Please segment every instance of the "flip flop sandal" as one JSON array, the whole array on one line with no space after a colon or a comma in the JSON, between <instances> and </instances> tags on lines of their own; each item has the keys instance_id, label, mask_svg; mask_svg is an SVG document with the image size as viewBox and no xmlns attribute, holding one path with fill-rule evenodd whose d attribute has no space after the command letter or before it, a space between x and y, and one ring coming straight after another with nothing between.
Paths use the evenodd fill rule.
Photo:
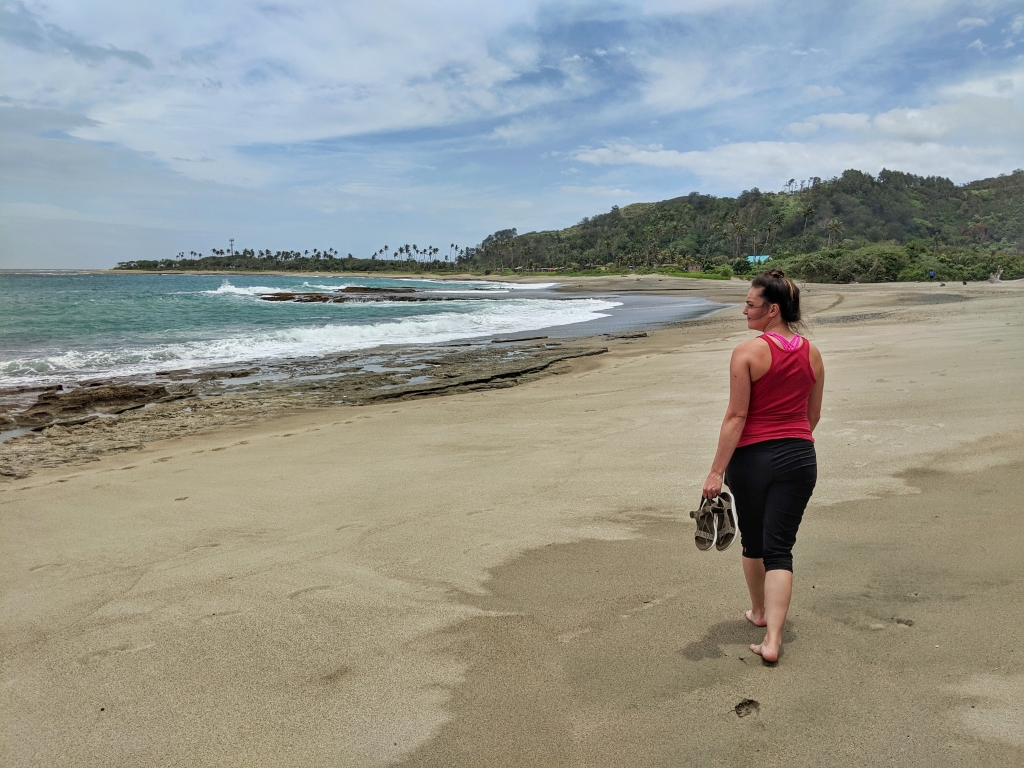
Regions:
<instances>
[{"instance_id":1,"label":"flip flop sandal","mask_svg":"<svg viewBox=\"0 0 1024 768\"><path fill-rule=\"evenodd\" d=\"M718 551L723 551L729 548L738 536L738 517L733 496L730 492L722 490L713 503L717 526L717 532L715 544Z\"/></svg>"},{"instance_id":2,"label":"flip flop sandal","mask_svg":"<svg viewBox=\"0 0 1024 768\"><path fill-rule=\"evenodd\" d=\"M713 502L708 499L702 499L700 509L690 512L690 517L696 521L695 543L698 549L704 551L709 550L715 544L718 530L716 517L712 506Z\"/></svg>"}]
</instances>

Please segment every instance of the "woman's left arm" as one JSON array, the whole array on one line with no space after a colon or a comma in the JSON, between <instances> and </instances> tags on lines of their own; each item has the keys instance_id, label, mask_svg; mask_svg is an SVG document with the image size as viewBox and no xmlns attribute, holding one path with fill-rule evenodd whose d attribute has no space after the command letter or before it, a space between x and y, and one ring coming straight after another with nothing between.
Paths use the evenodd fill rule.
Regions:
<instances>
[{"instance_id":1,"label":"woman's left arm","mask_svg":"<svg viewBox=\"0 0 1024 768\"><path fill-rule=\"evenodd\" d=\"M733 352L730 364L730 398L726 413L722 423L718 445L711 469L703 488L703 498L713 498L721 492L725 472L742 434L748 412L751 388L750 363L751 356L745 344L741 344Z\"/></svg>"}]
</instances>

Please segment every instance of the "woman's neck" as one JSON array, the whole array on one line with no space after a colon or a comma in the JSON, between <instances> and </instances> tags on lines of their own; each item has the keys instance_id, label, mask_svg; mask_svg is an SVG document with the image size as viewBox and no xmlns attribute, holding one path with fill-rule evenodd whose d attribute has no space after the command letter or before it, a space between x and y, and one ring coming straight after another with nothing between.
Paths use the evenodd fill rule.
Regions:
<instances>
[{"instance_id":1,"label":"woman's neck","mask_svg":"<svg viewBox=\"0 0 1024 768\"><path fill-rule=\"evenodd\" d=\"M762 333L775 333L787 338L791 337L796 334L790 329L789 324L784 321L778 321L772 320L762 329Z\"/></svg>"}]
</instances>

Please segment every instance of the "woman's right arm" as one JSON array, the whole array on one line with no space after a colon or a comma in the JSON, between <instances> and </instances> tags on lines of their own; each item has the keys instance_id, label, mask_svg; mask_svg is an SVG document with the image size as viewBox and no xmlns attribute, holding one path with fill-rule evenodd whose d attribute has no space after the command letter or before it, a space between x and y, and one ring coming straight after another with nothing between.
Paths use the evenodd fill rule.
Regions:
<instances>
[{"instance_id":1,"label":"woman's right arm","mask_svg":"<svg viewBox=\"0 0 1024 768\"><path fill-rule=\"evenodd\" d=\"M734 351L730 363L730 398L726 413L721 426L718 445L711 470L705 482L702 493L705 498L713 498L720 493L726 469L740 439L746 421L751 391L750 368L751 357L748 343L739 345Z\"/></svg>"},{"instance_id":2,"label":"woman's right arm","mask_svg":"<svg viewBox=\"0 0 1024 768\"><path fill-rule=\"evenodd\" d=\"M812 433L820 420L825 375L824 365L819 351L812 345L810 350L811 364L815 374L815 382L810 394L808 402L808 418Z\"/></svg>"}]
</instances>

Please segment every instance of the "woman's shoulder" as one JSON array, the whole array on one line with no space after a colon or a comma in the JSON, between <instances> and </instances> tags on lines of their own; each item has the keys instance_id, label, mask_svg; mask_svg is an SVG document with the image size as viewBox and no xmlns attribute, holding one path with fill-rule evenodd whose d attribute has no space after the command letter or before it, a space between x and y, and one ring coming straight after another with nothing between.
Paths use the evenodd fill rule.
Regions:
<instances>
[{"instance_id":1,"label":"woman's shoulder","mask_svg":"<svg viewBox=\"0 0 1024 768\"><path fill-rule=\"evenodd\" d=\"M761 356L766 353L770 354L769 342L763 336L759 336L740 343L734 348L733 355L738 357L757 356Z\"/></svg>"},{"instance_id":2,"label":"woman's shoulder","mask_svg":"<svg viewBox=\"0 0 1024 768\"><path fill-rule=\"evenodd\" d=\"M823 369L823 358L817 346L805 337L803 337L808 347L808 354L811 365L817 370Z\"/></svg>"}]
</instances>

